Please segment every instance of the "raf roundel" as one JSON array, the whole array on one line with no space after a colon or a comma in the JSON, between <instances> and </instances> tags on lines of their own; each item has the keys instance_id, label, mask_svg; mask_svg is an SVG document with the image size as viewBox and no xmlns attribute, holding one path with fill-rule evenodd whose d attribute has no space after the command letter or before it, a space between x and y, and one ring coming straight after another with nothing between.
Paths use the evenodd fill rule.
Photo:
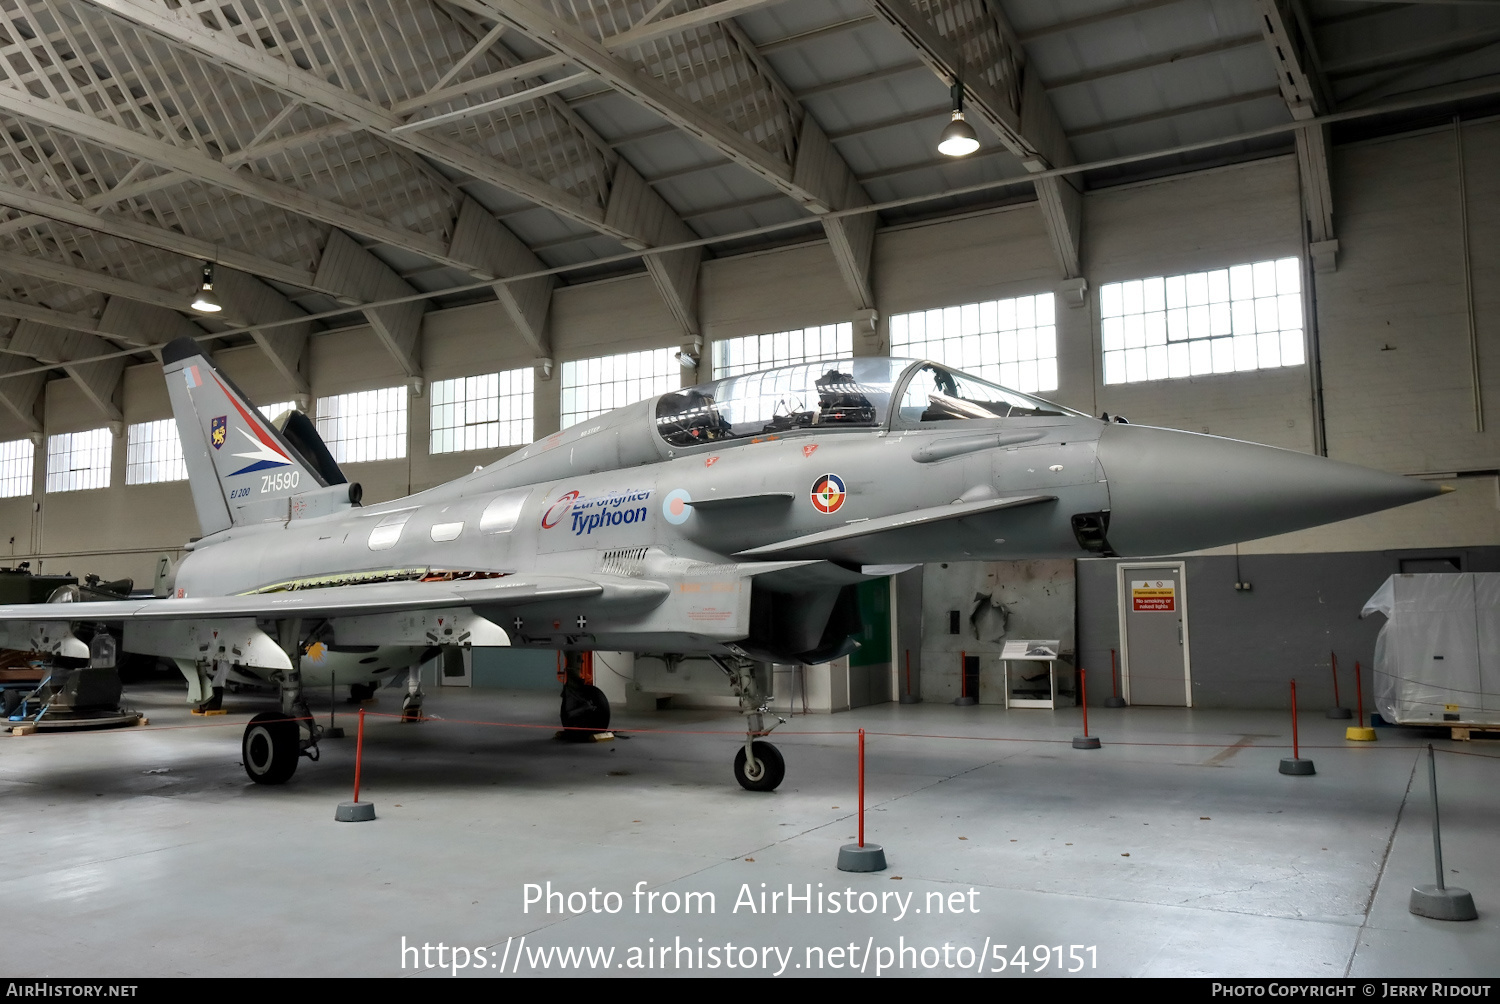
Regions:
<instances>
[{"instance_id":1,"label":"raf roundel","mask_svg":"<svg viewBox=\"0 0 1500 1004\"><path fill-rule=\"evenodd\" d=\"M671 524L678 525L685 523L691 514L691 495L684 489L675 489L667 494L663 499L662 510L663 517Z\"/></svg>"},{"instance_id":2,"label":"raf roundel","mask_svg":"<svg viewBox=\"0 0 1500 1004\"><path fill-rule=\"evenodd\" d=\"M811 501L814 508L823 514L831 514L839 510L846 498L845 484L839 476L829 473L820 477L815 481L811 491Z\"/></svg>"}]
</instances>

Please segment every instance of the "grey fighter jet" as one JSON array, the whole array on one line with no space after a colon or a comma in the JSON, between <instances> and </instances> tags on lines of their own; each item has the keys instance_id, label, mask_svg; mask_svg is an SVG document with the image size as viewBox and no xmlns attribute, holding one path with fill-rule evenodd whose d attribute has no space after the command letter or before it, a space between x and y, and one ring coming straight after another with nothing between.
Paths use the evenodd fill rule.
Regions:
<instances>
[{"instance_id":1,"label":"grey fighter jet","mask_svg":"<svg viewBox=\"0 0 1500 1004\"><path fill-rule=\"evenodd\" d=\"M69 621L119 623L126 651L175 659L203 698L213 666L280 687L281 711L257 715L243 733L244 768L257 783L284 783L320 740L303 692L336 680L369 688L450 646L526 646L568 653L563 724L588 729L608 725L608 702L578 678L579 653L596 649L708 656L722 668L744 714L747 734L734 773L747 789L773 790L785 774L781 755L763 739L778 723L769 710L767 663L820 663L849 652L860 629L854 587L859 581L923 562L1166 554L1259 538L1436 496L1438 486L1304 454L1221 438L1100 420L932 362L885 358L826 361L731 377L639 402L558 432L456 481L400 499L364 506L304 414L267 421L192 339L178 339L162 355L202 535L187 545L168 599L89 603L40 621L38 606L0 606L0 645L84 656ZM413 681L407 708L421 699Z\"/></svg>"}]
</instances>

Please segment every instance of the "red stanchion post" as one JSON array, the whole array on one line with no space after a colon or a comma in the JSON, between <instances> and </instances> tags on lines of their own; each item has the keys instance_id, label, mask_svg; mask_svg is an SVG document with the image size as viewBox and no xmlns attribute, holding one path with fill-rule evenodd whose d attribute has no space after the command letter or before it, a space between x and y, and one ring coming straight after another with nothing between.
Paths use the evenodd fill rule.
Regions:
<instances>
[{"instance_id":1,"label":"red stanchion post","mask_svg":"<svg viewBox=\"0 0 1500 1004\"><path fill-rule=\"evenodd\" d=\"M362 763L362 751L364 731L365 707L359 707L356 752L353 797L353 801L357 803L359 799L359 793Z\"/></svg>"},{"instance_id":2,"label":"red stanchion post","mask_svg":"<svg viewBox=\"0 0 1500 1004\"><path fill-rule=\"evenodd\" d=\"M864 814L865 810L865 731L862 727L858 732L858 842L840 846L837 864L839 870L854 872L872 872L886 870L887 864L883 848L880 844L865 842Z\"/></svg>"},{"instance_id":3,"label":"red stanchion post","mask_svg":"<svg viewBox=\"0 0 1500 1004\"><path fill-rule=\"evenodd\" d=\"M861 849L865 846L864 831L865 797L865 730L861 727L858 738L858 845Z\"/></svg>"},{"instance_id":4,"label":"red stanchion post","mask_svg":"<svg viewBox=\"0 0 1500 1004\"><path fill-rule=\"evenodd\" d=\"M1118 669L1116 659L1116 651L1113 647L1110 651L1111 659L1111 671L1112 693L1103 703L1106 708L1121 708L1126 706L1125 702L1120 696Z\"/></svg>"},{"instance_id":5,"label":"red stanchion post","mask_svg":"<svg viewBox=\"0 0 1500 1004\"><path fill-rule=\"evenodd\" d=\"M1312 761L1300 758L1296 690L1296 683L1294 678L1290 683L1293 750L1293 757L1280 761L1279 772L1283 774L1297 776L1305 776L1315 774L1315 769Z\"/></svg>"},{"instance_id":6,"label":"red stanchion post","mask_svg":"<svg viewBox=\"0 0 1500 1004\"><path fill-rule=\"evenodd\" d=\"M1073 749L1100 749L1100 740L1096 737L1090 736L1088 731L1086 685L1086 669L1079 667L1079 678L1080 698L1083 709L1083 735L1074 737L1072 741Z\"/></svg>"},{"instance_id":7,"label":"red stanchion post","mask_svg":"<svg viewBox=\"0 0 1500 1004\"><path fill-rule=\"evenodd\" d=\"M1365 725L1363 710L1362 675L1360 662L1356 661L1355 670L1357 701L1357 725L1348 727L1346 731L1346 740L1363 741L1372 741L1376 739L1376 734L1374 729Z\"/></svg>"},{"instance_id":8,"label":"red stanchion post","mask_svg":"<svg viewBox=\"0 0 1500 1004\"><path fill-rule=\"evenodd\" d=\"M1333 688L1334 700L1333 706L1326 712L1326 717L1330 719L1348 719L1352 716L1350 710L1341 705L1337 669L1337 658L1335 652L1330 651L1330 664Z\"/></svg>"},{"instance_id":9,"label":"red stanchion post","mask_svg":"<svg viewBox=\"0 0 1500 1004\"><path fill-rule=\"evenodd\" d=\"M1295 680L1293 679L1290 686L1291 692L1292 728L1294 758L1298 758L1300 754L1299 747L1299 742Z\"/></svg>"},{"instance_id":10,"label":"red stanchion post","mask_svg":"<svg viewBox=\"0 0 1500 1004\"><path fill-rule=\"evenodd\" d=\"M1361 666L1357 660L1355 669L1356 677L1357 701L1357 722L1362 728L1364 725L1362 691Z\"/></svg>"},{"instance_id":11,"label":"red stanchion post","mask_svg":"<svg viewBox=\"0 0 1500 1004\"><path fill-rule=\"evenodd\" d=\"M1082 668L1079 669L1080 685L1080 696L1083 712L1083 730L1085 739L1089 736L1087 713L1086 684L1086 670Z\"/></svg>"},{"instance_id":12,"label":"red stanchion post","mask_svg":"<svg viewBox=\"0 0 1500 1004\"><path fill-rule=\"evenodd\" d=\"M364 730L366 711L362 706L359 710L354 771L353 801L340 803L337 808L335 817L336 821L367 821L375 819L374 807L372 803L359 801L362 770L362 757Z\"/></svg>"}]
</instances>

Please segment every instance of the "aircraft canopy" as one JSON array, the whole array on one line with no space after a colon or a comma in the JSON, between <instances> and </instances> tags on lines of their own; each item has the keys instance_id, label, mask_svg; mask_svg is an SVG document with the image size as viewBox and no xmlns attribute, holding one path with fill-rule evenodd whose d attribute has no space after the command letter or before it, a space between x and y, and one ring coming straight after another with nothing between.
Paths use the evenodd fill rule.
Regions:
<instances>
[{"instance_id":1,"label":"aircraft canopy","mask_svg":"<svg viewBox=\"0 0 1500 1004\"><path fill-rule=\"evenodd\" d=\"M882 427L888 422L893 395L902 389L898 425L914 426L930 422L1049 415L1078 415L1067 408L999 386L940 364L885 357L819 361L729 377L660 396L655 415L659 433L672 446L685 447L751 436L786 434L799 431Z\"/></svg>"}]
</instances>

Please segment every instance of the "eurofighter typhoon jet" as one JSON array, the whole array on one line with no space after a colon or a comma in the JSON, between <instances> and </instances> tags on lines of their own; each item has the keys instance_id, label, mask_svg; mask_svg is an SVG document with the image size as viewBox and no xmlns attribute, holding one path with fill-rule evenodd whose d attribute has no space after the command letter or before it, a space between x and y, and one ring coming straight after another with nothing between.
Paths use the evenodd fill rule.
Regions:
<instances>
[{"instance_id":1,"label":"eurofighter typhoon jet","mask_svg":"<svg viewBox=\"0 0 1500 1004\"><path fill-rule=\"evenodd\" d=\"M362 506L360 487L347 482L306 416L295 412L269 423L192 339L178 339L161 353L202 536L187 544L169 598L89 603L41 620L38 606L0 606L0 645L86 657L68 621L120 624L124 650L176 660L200 697L227 672L279 686L280 711L256 715L243 732L243 766L254 781L273 785L290 779L301 755L315 758L321 730L305 705L304 689L351 683L365 693L450 646L523 646L567 653L562 724L585 730L608 726L609 704L577 674L583 652L596 649L707 656L723 670L744 714L747 735L733 768L744 788L771 791L784 778L784 759L764 738L778 723L769 709L768 663L821 663L850 652L860 629L855 584L923 562L1159 555L1254 539L1381 510L1438 494L1438 486L1322 458L1228 439L1100 420L932 362L885 358L826 361L731 377L639 402L558 432L451 483L387 502ZM414 712L422 696L412 673L406 703Z\"/></svg>"}]
</instances>

